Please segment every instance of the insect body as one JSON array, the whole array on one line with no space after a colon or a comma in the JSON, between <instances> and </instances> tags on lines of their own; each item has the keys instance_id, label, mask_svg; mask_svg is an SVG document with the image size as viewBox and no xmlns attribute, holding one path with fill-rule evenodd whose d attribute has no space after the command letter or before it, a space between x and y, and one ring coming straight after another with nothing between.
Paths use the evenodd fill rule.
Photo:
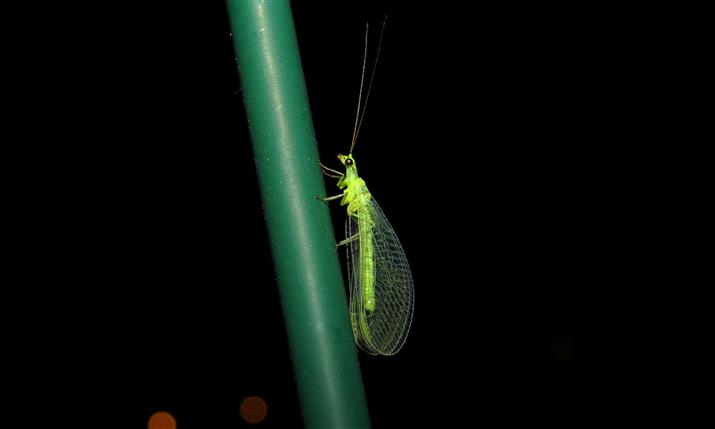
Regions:
<instances>
[{"instance_id":1,"label":"insect body","mask_svg":"<svg viewBox=\"0 0 715 429\"><path fill-rule=\"evenodd\" d=\"M369 191L363 179L359 177L353 155L338 155L338 159L345 167L345 174L323 167L334 177L339 177L337 185L344 193L325 200L341 199L341 205L347 206L346 239L337 245L347 245L350 294L350 316L355 339L360 348L371 354L382 355L392 355L398 352L407 338L413 315L414 289L411 272L403 249L392 227Z\"/></svg>"},{"instance_id":2,"label":"insect body","mask_svg":"<svg viewBox=\"0 0 715 429\"><path fill-rule=\"evenodd\" d=\"M358 267L358 275L360 279L364 309L371 312L375 311L375 272L373 238L373 229L375 225L375 220L371 210L372 197L363 179L358 176L354 158L350 155L338 155L338 159L346 168L346 175L342 176L337 185L341 189L345 189L340 205L347 205L348 223L351 217L353 225L347 224L346 240L340 244L348 244L352 241L358 240L357 259L353 261L353 267Z\"/></svg>"}]
</instances>

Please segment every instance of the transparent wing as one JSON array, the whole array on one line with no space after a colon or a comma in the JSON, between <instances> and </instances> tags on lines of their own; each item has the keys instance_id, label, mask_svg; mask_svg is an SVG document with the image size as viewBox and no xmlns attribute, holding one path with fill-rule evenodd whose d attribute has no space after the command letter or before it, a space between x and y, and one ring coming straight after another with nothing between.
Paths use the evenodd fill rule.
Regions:
<instances>
[{"instance_id":1,"label":"transparent wing","mask_svg":"<svg viewBox=\"0 0 715 429\"><path fill-rule=\"evenodd\" d=\"M392 355L398 352L404 344L410 328L414 306L414 288L411 272L403 249L392 227L376 202L372 200L358 211L357 216L349 216L346 222L346 237L356 237L347 244L348 260L348 272L350 288L350 312L354 336L359 347L368 353L379 355ZM372 288L374 292L365 293L366 288ZM372 304L368 303L370 299L374 300Z\"/></svg>"}]
</instances>

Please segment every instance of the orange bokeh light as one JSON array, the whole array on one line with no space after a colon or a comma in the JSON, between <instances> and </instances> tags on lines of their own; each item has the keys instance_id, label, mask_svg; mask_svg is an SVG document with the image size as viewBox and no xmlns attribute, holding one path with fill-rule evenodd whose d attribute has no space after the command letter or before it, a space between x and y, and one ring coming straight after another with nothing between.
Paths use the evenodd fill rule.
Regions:
<instances>
[{"instance_id":1,"label":"orange bokeh light","mask_svg":"<svg viewBox=\"0 0 715 429\"><path fill-rule=\"evenodd\" d=\"M173 416L169 413L164 411L160 411L153 414L150 418L148 424L148 429L176 429L176 422Z\"/></svg>"},{"instance_id":2,"label":"orange bokeh light","mask_svg":"<svg viewBox=\"0 0 715 429\"><path fill-rule=\"evenodd\" d=\"M257 396L249 396L243 400L240 406L240 413L242 417L246 422L254 424L263 421L267 414L267 404L263 399Z\"/></svg>"}]
</instances>

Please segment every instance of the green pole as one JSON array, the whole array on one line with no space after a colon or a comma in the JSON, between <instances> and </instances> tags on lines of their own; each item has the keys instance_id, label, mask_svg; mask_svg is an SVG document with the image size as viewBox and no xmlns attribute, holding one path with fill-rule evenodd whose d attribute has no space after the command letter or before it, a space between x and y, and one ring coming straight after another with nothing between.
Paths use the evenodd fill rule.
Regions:
<instances>
[{"instance_id":1,"label":"green pole","mask_svg":"<svg viewBox=\"0 0 715 429\"><path fill-rule=\"evenodd\" d=\"M266 219L304 421L305 428L369 428L370 424L355 345L352 338L342 277L335 247L335 240L327 206L314 197L326 195L318 163L318 155L289 0L227 0L230 21Z\"/></svg>"}]
</instances>

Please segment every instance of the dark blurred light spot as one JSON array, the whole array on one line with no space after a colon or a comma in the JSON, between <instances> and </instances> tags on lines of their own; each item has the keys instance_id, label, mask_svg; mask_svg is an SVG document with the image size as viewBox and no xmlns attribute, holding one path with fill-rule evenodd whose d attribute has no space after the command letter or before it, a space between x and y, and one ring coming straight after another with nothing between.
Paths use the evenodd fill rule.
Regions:
<instances>
[{"instance_id":1,"label":"dark blurred light spot","mask_svg":"<svg viewBox=\"0 0 715 429\"><path fill-rule=\"evenodd\" d=\"M176 422L173 416L169 413L164 411L160 411L153 414L150 418L148 424L148 429L176 429Z\"/></svg>"},{"instance_id":2,"label":"dark blurred light spot","mask_svg":"<svg viewBox=\"0 0 715 429\"><path fill-rule=\"evenodd\" d=\"M242 401L240 408L240 413L242 417L246 422L254 424L263 421L267 414L267 404L263 399L257 396L249 396Z\"/></svg>"},{"instance_id":3,"label":"dark blurred light spot","mask_svg":"<svg viewBox=\"0 0 715 429\"><path fill-rule=\"evenodd\" d=\"M568 336L557 336L551 341L549 352L549 357L552 362L559 364L563 364L571 361L575 358L576 350L574 339Z\"/></svg>"}]
</instances>

